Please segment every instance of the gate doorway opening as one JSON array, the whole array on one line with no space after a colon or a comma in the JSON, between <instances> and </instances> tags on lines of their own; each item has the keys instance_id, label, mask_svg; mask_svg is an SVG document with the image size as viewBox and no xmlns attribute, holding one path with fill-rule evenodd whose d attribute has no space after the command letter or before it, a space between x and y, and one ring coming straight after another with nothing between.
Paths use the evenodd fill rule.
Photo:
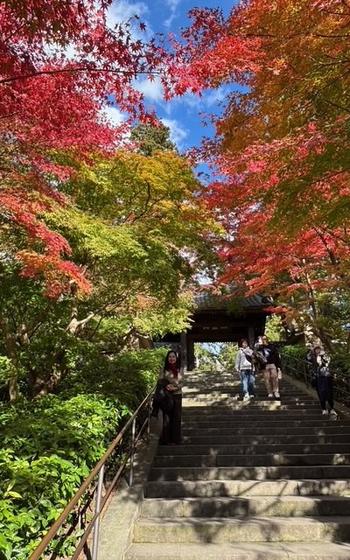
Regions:
<instances>
[{"instance_id":1,"label":"gate doorway opening","mask_svg":"<svg viewBox=\"0 0 350 560\"><path fill-rule=\"evenodd\" d=\"M221 342L219 343L195 343L194 347L195 359L195 368L201 371L211 371L215 372L222 371L234 372L236 356L238 349L238 344L234 342Z\"/></svg>"}]
</instances>

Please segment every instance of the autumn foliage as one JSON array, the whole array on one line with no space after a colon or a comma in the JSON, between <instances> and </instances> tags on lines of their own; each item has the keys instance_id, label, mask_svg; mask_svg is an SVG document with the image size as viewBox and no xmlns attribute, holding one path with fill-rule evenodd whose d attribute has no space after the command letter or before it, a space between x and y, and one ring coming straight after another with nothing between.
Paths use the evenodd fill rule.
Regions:
<instances>
[{"instance_id":1,"label":"autumn foliage","mask_svg":"<svg viewBox=\"0 0 350 560\"><path fill-rule=\"evenodd\" d=\"M226 21L219 12L194 10L192 27L186 31L183 38L189 47L187 61L189 74L203 87L228 86L231 90L223 115L216 120L217 137L204 147L205 154L221 178L210 186L207 200L209 205L218 212L229 234L228 241L219 249L224 266L223 282L232 282L244 293L266 292L274 295L294 312L298 310L317 322L319 294L330 293L341 299L348 290L350 255L349 218L350 172L348 91L350 86L349 54L350 4L344 0L313 1L305 0L247 0L234 7Z\"/></svg>"},{"instance_id":2,"label":"autumn foliage","mask_svg":"<svg viewBox=\"0 0 350 560\"><path fill-rule=\"evenodd\" d=\"M122 140L127 125L113 126L106 119L103 110L111 100L129 116L129 120L138 119L148 122L155 118L145 111L142 94L134 88L135 79L141 74L151 78L160 73L162 81L167 82L167 59L163 50L152 41L147 43L137 38L146 27L140 22L114 23L110 21L109 9L111 2L103 0L97 2L88 0L60 1L34 0L30 2L5 0L0 7L0 112L1 188L0 197L3 237L11 236L7 248L23 265L22 272L23 276L44 278L47 296L56 297L73 283L83 292L89 291L90 286L81 269L70 260L71 251L67 241L48 227L42 215L59 205L69 204L68 199L60 194L62 184L71 177L74 171L62 154L87 161L94 154L111 155ZM137 25L140 34L132 33Z\"/></svg>"}]
</instances>

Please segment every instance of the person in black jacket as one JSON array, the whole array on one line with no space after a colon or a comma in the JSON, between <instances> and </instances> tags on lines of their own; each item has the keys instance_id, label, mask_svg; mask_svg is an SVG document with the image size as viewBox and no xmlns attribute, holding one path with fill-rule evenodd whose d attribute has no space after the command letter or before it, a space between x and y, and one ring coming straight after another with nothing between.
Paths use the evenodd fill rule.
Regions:
<instances>
[{"instance_id":1,"label":"person in black jacket","mask_svg":"<svg viewBox=\"0 0 350 560\"><path fill-rule=\"evenodd\" d=\"M263 373L267 392L268 394L268 398L273 398L280 399L279 386L279 379L281 376L281 361L279 353L276 347L268 341L267 336L261 336L255 347L254 355L256 363L258 364L259 370Z\"/></svg>"},{"instance_id":2,"label":"person in black jacket","mask_svg":"<svg viewBox=\"0 0 350 560\"><path fill-rule=\"evenodd\" d=\"M333 387L333 376L329 366L330 362L330 358L319 345L313 348L307 355L307 362L311 365L312 379L312 383L317 391L323 415L329 415L336 417L338 413L334 410ZM329 410L328 411L327 404L328 403Z\"/></svg>"}]
</instances>

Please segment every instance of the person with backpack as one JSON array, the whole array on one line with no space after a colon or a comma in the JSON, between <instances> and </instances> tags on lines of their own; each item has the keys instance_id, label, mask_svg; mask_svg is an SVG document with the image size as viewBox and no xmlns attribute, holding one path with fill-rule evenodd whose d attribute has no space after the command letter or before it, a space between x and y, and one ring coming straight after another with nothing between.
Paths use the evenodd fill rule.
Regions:
<instances>
[{"instance_id":1,"label":"person with backpack","mask_svg":"<svg viewBox=\"0 0 350 560\"><path fill-rule=\"evenodd\" d=\"M279 385L279 381L282 377L281 366L281 361L279 353L275 345L270 343L268 337L264 335L259 338L254 350L254 358L258 366L264 377L266 389L268 394L268 398L273 398L280 399Z\"/></svg>"},{"instance_id":2,"label":"person with backpack","mask_svg":"<svg viewBox=\"0 0 350 560\"><path fill-rule=\"evenodd\" d=\"M242 387L243 395L243 400L246 401L255 396L255 381L253 361L253 350L249 346L247 339L242 339L240 343L239 349L237 353L235 364L236 371L239 373Z\"/></svg>"},{"instance_id":3,"label":"person with backpack","mask_svg":"<svg viewBox=\"0 0 350 560\"><path fill-rule=\"evenodd\" d=\"M334 409L333 386L333 376L329 366L330 364L330 358L321 347L318 345L308 352L307 361L310 365L311 369L311 384L316 388L318 395L323 415L330 415L336 418L337 414Z\"/></svg>"}]
</instances>

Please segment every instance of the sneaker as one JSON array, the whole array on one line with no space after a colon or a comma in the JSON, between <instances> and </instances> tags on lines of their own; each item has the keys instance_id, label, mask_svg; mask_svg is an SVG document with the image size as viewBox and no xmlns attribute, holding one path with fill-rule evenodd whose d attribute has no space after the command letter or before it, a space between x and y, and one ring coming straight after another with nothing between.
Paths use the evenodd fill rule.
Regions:
<instances>
[{"instance_id":1,"label":"sneaker","mask_svg":"<svg viewBox=\"0 0 350 560\"><path fill-rule=\"evenodd\" d=\"M275 392L274 395L276 399L280 399L280 394L277 392Z\"/></svg>"},{"instance_id":2,"label":"sneaker","mask_svg":"<svg viewBox=\"0 0 350 560\"><path fill-rule=\"evenodd\" d=\"M243 401L248 401L249 399L249 394L248 393L244 395Z\"/></svg>"},{"instance_id":3,"label":"sneaker","mask_svg":"<svg viewBox=\"0 0 350 560\"><path fill-rule=\"evenodd\" d=\"M255 396L256 395L252 394L248 396L251 398L255 398Z\"/></svg>"},{"instance_id":4,"label":"sneaker","mask_svg":"<svg viewBox=\"0 0 350 560\"><path fill-rule=\"evenodd\" d=\"M271 393L269 393L268 396L268 398L273 398L273 394Z\"/></svg>"},{"instance_id":5,"label":"sneaker","mask_svg":"<svg viewBox=\"0 0 350 560\"><path fill-rule=\"evenodd\" d=\"M322 415L328 415L328 410L323 410L322 413Z\"/></svg>"},{"instance_id":6,"label":"sneaker","mask_svg":"<svg viewBox=\"0 0 350 560\"><path fill-rule=\"evenodd\" d=\"M329 412L330 415L333 416L337 416L337 414L335 410L333 409L332 408Z\"/></svg>"}]
</instances>

